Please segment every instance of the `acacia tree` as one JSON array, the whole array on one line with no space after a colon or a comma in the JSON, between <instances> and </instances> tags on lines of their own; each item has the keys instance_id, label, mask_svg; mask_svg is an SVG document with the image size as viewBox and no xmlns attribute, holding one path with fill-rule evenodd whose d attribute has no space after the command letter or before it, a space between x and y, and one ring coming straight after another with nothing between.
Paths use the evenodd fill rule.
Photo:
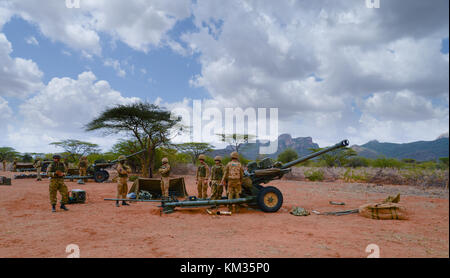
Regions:
<instances>
[{"instance_id":1,"label":"acacia tree","mask_svg":"<svg viewBox=\"0 0 450 278\"><path fill-rule=\"evenodd\" d=\"M318 161L323 161L327 167L330 167L343 166L348 163L350 158L356 156L357 152L353 150L354 149L347 147L343 147L345 148L338 149L321 155L318 159ZM310 148L311 151L315 152L325 149L323 148Z\"/></svg>"},{"instance_id":2,"label":"acacia tree","mask_svg":"<svg viewBox=\"0 0 450 278\"><path fill-rule=\"evenodd\" d=\"M207 152L211 152L213 150L213 146L212 145L208 143L188 142L189 143L185 143L179 144L175 146L180 152L189 154L191 158L193 163L195 164L199 155Z\"/></svg>"},{"instance_id":3,"label":"acacia tree","mask_svg":"<svg viewBox=\"0 0 450 278\"><path fill-rule=\"evenodd\" d=\"M19 154L14 148L8 147L0 147L0 162L4 160L9 161L10 161L17 157Z\"/></svg>"},{"instance_id":4,"label":"acacia tree","mask_svg":"<svg viewBox=\"0 0 450 278\"><path fill-rule=\"evenodd\" d=\"M236 152L239 152L240 145L244 143L248 143L248 141L254 139L255 137L254 135L244 134L236 134L238 133L228 134L223 133L221 134L217 134L222 142L225 142L234 147Z\"/></svg>"},{"instance_id":5,"label":"acacia tree","mask_svg":"<svg viewBox=\"0 0 450 278\"><path fill-rule=\"evenodd\" d=\"M152 177L152 169L154 164L154 160L157 146L170 146L170 137L176 129L182 130L181 121L181 117L173 117L172 113L156 105L145 102L131 103L133 104L119 105L105 110L96 118L87 124L85 128L88 131L102 130L106 134L113 134L124 133L136 140L140 148L148 151L143 153L140 156L142 160L143 170L144 177Z\"/></svg>"},{"instance_id":6,"label":"acacia tree","mask_svg":"<svg viewBox=\"0 0 450 278\"><path fill-rule=\"evenodd\" d=\"M99 147L97 144L70 139L66 140L64 140L60 142L54 142L49 144L64 149L66 153L67 152L74 162L75 161L80 159L80 157L93 153L96 153L100 151Z\"/></svg>"}]
</instances>

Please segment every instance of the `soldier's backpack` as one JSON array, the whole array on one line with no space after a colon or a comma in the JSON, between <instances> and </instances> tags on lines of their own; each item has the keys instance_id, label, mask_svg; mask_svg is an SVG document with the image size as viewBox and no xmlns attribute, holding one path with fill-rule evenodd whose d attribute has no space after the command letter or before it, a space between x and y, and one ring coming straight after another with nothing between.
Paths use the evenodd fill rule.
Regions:
<instances>
[{"instance_id":1,"label":"soldier's backpack","mask_svg":"<svg viewBox=\"0 0 450 278\"><path fill-rule=\"evenodd\" d=\"M241 169L241 164L238 162L231 162L229 169L228 179L240 179Z\"/></svg>"}]
</instances>

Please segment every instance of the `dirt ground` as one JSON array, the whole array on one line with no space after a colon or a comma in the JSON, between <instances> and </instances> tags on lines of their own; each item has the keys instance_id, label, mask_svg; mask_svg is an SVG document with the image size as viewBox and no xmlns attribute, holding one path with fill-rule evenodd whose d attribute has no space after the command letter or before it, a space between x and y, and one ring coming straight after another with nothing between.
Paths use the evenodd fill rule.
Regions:
<instances>
[{"instance_id":1,"label":"dirt ground","mask_svg":"<svg viewBox=\"0 0 450 278\"><path fill-rule=\"evenodd\" d=\"M115 208L114 202L102 200L115 197L116 187L115 183L101 183L90 182L85 185L79 185L74 182L67 182L69 189L84 189L87 193L87 203L68 205L71 211L52 213L48 196L48 180L38 182L32 179L24 180L13 180L13 186L0 186L0 257L67 257L66 248L70 243L78 245L81 257L181 257L185 258L202 257L240 258L255 257L297 258L312 257L349 257L362 258L367 257L366 247L370 244L375 244L379 247L380 257L449 257L449 206L448 191L438 190L426 190L415 187L362 184L305 182L283 180L270 183L282 191L284 198L283 207L276 213L266 213L251 209L242 209L241 213L228 216L209 216L203 208L179 209L173 214L161 215L156 203L133 203L128 207ZM312 214L308 216L293 216L289 212L293 206L301 206L308 210L331 211L354 209L365 203L379 201L397 192L401 193L401 202L409 211L411 219L402 221L367 219L356 214L340 216L326 216ZM189 195L195 195L194 178L189 176L185 179ZM329 201L346 202L345 206L330 205ZM0 171L0 175L12 177L14 173Z\"/></svg>"}]
</instances>

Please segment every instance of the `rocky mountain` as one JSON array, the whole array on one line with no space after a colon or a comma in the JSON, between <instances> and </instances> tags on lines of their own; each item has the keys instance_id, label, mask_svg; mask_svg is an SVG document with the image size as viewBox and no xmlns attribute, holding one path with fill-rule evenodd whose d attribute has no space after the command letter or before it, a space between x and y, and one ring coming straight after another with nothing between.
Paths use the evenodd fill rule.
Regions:
<instances>
[{"instance_id":1,"label":"rocky mountain","mask_svg":"<svg viewBox=\"0 0 450 278\"><path fill-rule=\"evenodd\" d=\"M374 140L362 145L355 145L351 146L360 156L374 159L383 156L390 158L398 158L396 159L411 158L420 161L437 160L441 157L449 157L449 140L448 133L445 133L437 139L433 141L420 141L400 144L394 143L384 143ZM276 159L281 152L288 148L292 148L297 152L299 156L303 156L312 152L308 149L315 148L319 148L318 144L313 142L312 137L301 137L293 138L288 134L283 134L278 137L278 149L276 153L266 156ZM268 144L257 141L256 143L241 144L239 147L239 153L249 160L254 160L258 158L259 150L260 146L267 146ZM223 149L218 149L206 154L213 157L217 155L223 156L228 156L234 149L231 145Z\"/></svg>"},{"instance_id":2,"label":"rocky mountain","mask_svg":"<svg viewBox=\"0 0 450 278\"><path fill-rule=\"evenodd\" d=\"M449 137L441 137L433 141L420 141L400 144L394 143L381 143L376 140L374 140L360 146L355 145L351 147L361 156L368 158L376 158L380 156L384 156L390 158L395 158L399 159L410 158L420 161L438 160L441 157L449 157Z\"/></svg>"},{"instance_id":3,"label":"rocky mountain","mask_svg":"<svg viewBox=\"0 0 450 278\"><path fill-rule=\"evenodd\" d=\"M288 134L283 134L278 137L278 150L273 154L266 156L276 159L279 154L288 148L292 148L297 152L299 156L302 156L310 153L310 148L319 148L318 144L314 143L311 137L302 137L292 138L292 136ZM260 146L268 146L268 143L261 143L258 139L256 143L248 143L239 145L239 153L243 155L246 159L254 160L258 158ZM214 156L218 155L223 156L228 156L235 149L228 145L225 149L221 149L215 150L207 155Z\"/></svg>"}]
</instances>

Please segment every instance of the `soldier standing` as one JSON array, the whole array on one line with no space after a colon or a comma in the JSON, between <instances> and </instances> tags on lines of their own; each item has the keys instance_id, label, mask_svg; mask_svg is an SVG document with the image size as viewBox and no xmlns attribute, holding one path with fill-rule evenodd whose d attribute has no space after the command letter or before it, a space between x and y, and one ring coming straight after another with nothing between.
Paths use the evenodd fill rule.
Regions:
<instances>
[{"instance_id":1,"label":"soldier standing","mask_svg":"<svg viewBox=\"0 0 450 278\"><path fill-rule=\"evenodd\" d=\"M37 176L37 181L41 181L42 180L41 177L42 163L40 158L38 157L34 164L35 165L33 165L36 170Z\"/></svg>"},{"instance_id":2,"label":"soldier standing","mask_svg":"<svg viewBox=\"0 0 450 278\"><path fill-rule=\"evenodd\" d=\"M64 164L60 162L61 156L57 155L53 155L53 162L49 166L47 171L47 175L51 178L49 188L50 201L52 206L52 212L56 212L57 195L57 191L59 191L61 195L61 204L60 208L66 211L69 210L65 206L68 202L68 191L67 187L64 183L64 177L67 173L67 169Z\"/></svg>"},{"instance_id":3,"label":"soldier standing","mask_svg":"<svg viewBox=\"0 0 450 278\"><path fill-rule=\"evenodd\" d=\"M83 156L82 156L79 163L79 175L83 177L87 176L87 172L88 164L87 157ZM80 184L84 184L87 179L81 179L77 182Z\"/></svg>"},{"instance_id":4,"label":"soldier standing","mask_svg":"<svg viewBox=\"0 0 450 278\"><path fill-rule=\"evenodd\" d=\"M162 165L159 169L158 172L160 173L161 177L161 190L163 198L164 199L168 199L169 197L169 190L170 178L170 174L171 168L169 164L168 157L167 159L166 157L162 159Z\"/></svg>"},{"instance_id":5,"label":"soldier standing","mask_svg":"<svg viewBox=\"0 0 450 278\"><path fill-rule=\"evenodd\" d=\"M5 171L7 171L6 166L7 162L6 159L3 159L2 164L3 162L3 171L7 172Z\"/></svg>"},{"instance_id":6,"label":"soldier standing","mask_svg":"<svg viewBox=\"0 0 450 278\"><path fill-rule=\"evenodd\" d=\"M122 199L126 199L126 197L128 190L128 174L131 173L131 168L127 165L125 163L126 158L124 155L120 155L118 159L119 162L116 169L118 173L119 179L118 178L117 193L117 199ZM129 204L124 200L122 200L122 205L128 206ZM119 201L117 200L116 203L116 207L119 207Z\"/></svg>"},{"instance_id":7,"label":"soldier standing","mask_svg":"<svg viewBox=\"0 0 450 278\"><path fill-rule=\"evenodd\" d=\"M13 164L13 172L16 172L17 170L17 159L14 159Z\"/></svg>"},{"instance_id":8,"label":"soldier standing","mask_svg":"<svg viewBox=\"0 0 450 278\"><path fill-rule=\"evenodd\" d=\"M222 185L225 185L226 182L228 182L228 199L236 199L240 197L240 193L242 188L243 174L244 173L243 168L239 161L239 156L237 152L231 152L231 160L225 167L224 174L222 180ZM239 205L228 205L229 211L235 212L239 212Z\"/></svg>"},{"instance_id":9,"label":"soldier standing","mask_svg":"<svg viewBox=\"0 0 450 278\"><path fill-rule=\"evenodd\" d=\"M215 160L215 164L211 169L211 189L212 193L211 194L211 199L213 200L217 200L221 199L223 191L223 186L221 183L223 177L224 171L224 167L221 162L221 160L222 160L220 156L217 156L213 159Z\"/></svg>"},{"instance_id":10,"label":"soldier standing","mask_svg":"<svg viewBox=\"0 0 450 278\"><path fill-rule=\"evenodd\" d=\"M199 157L200 164L197 169L196 176L197 185L198 191L198 198L200 199L207 198L208 178L210 174L210 170L208 166L205 161L205 155L201 154Z\"/></svg>"}]
</instances>

